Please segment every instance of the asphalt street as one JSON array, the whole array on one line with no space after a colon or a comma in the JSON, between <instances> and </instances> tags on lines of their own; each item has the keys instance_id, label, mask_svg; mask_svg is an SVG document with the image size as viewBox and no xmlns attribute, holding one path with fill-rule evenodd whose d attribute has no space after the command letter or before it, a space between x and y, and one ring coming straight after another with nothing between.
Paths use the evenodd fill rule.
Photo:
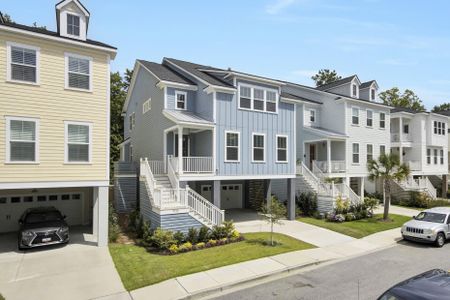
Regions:
<instances>
[{"instance_id":1,"label":"asphalt street","mask_svg":"<svg viewBox=\"0 0 450 300\"><path fill-rule=\"evenodd\" d=\"M227 294L223 294L215 298L220 300L251 299L342 299L348 300L357 299L375 299L394 284L416 275L434 268L450 270L450 241L443 248L401 241L395 247L351 259L321 266L312 270L306 270L298 274L244 289Z\"/></svg>"}]
</instances>

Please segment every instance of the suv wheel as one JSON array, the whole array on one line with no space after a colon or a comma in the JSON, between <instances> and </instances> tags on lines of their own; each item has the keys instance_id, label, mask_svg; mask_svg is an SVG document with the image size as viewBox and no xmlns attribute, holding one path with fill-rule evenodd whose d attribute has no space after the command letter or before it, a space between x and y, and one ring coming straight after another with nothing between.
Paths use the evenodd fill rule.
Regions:
<instances>
[{"instance_id":1,"label":"suv wheel","mask_svg":"<svg viewBox=\"0 0 450 300\"><path fill-rule=\"evenodd\" d=\"M445 237L443 233L438 233L436 240L436 242L435 242L437 247L443 247L445 243Z\"/></svg>"}]
</instances>

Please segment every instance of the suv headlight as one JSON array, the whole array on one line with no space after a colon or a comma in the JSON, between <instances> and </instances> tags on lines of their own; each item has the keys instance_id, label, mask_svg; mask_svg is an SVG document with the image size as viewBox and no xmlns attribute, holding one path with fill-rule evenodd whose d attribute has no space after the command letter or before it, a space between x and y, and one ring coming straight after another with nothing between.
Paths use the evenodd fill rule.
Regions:
<instances>
[{"instance_id":1,"label":"suv headlight","mask_svg":"<svg viewBox=\"0 0 450 300\"><path fill-rule=\"evenodd\" d=\"M69 228L67 227L61 227L60 229L59 227L58 233L65 234L67 234L69 230Z\"/></svg>"},{"instance_id":2,"label":"suv headlight","mask_svg":"<svg viewBox=\"0 0 450 300\"><path fill-rule=\"evenodd\" d=\"M434 233L434 230L430 229L424 229L424 234L430 234Z\"/></svg>"},{"instance_id":3,"label":"suv headlight","mask_svg":"<svg viewBox=\"0 0 450 300\"><path fill-rule=\"evenodd\" d=\"M31 231L23 231L22 233L22 237L25 238L30 238L34 236L34 233Z\"/></svg>"}]
</instances>

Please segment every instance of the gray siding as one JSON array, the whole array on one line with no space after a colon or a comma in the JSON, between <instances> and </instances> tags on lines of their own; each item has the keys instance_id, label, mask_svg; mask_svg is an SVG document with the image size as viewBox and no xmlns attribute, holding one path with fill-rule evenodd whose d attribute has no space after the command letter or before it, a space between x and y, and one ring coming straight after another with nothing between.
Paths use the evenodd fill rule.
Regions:
<instances>
[{"instance_id":1,"label":"gray siding","mask_svg":"<svg viewBox=\"0 0 450 300\"><path fill-rule=\"evenodd\" d=\"M167 90L167 109L175 110L176 109L175 96L175 92L177 91L186 92L187 94L187 111L195 112L195 95L196 97L195 91L185 90L184 89L168 87Z\"/></svg>"},{"instance_id":2,"label":"gray siding","mask_svg":"<svg viewBox=\"0 0 450 300\"><path fill-rule=\"evenodd\" d=\"M114 191L115 207L118 212L130 212L136 209L137 201L137 177L117 177L116 175L114 185Z\"/></svg>"}]
</instances>

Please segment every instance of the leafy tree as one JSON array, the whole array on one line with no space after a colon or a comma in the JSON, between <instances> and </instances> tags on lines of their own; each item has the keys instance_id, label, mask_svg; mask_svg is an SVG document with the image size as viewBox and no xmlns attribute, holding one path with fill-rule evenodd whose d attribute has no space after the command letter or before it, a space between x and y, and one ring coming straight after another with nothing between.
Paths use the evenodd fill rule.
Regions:
<instances>
[{"instance_id":1,"label":"leafy tree","mask_svg":"<svg viewBox=\"0 0 450 300\"><path fill-rule=\"evenodd\" d=\"M10 15L5 13L6 14L2 14L4 21L10 23L14 23L14 22L11 17Z\"/></svg>"},{"instance_id":2,"label":"leafy tree","mask_svg":"<svg viewBox=\"0 0 450 300\"><path fill-rule=\"evenodd\" d=\"M273 228L274 224L282 224L281 219L285 218L287 211L286 207L281 203L280 203L276 197L272 196L272 198L270 204L263 204L261 208L261 212L264 217L268 223L270 223L271 227L270 242L272 246L274 246L273 233Z\"/></svg>"},{"instance_id":3,"label":"leafy tree","mask_svg":"<svg viewBox=\"0 0 450 300\"><path fill-rule=\"evenodd\" d=\"M45 26L41 26L36 23L38 22L34 22L33 25L33 27L40 29L42 29L46 30L48 28Z\"/></svg>"},{"instance_id":4,"label":"leafy tree","mask_svg":"<svg viewBox=\"0 0 450 300\"><path fill-rule=\"evenodd\" d=\"M311 79L315 81L317 87L320 86L339 80L343 77L339 76L335 70L324 69L320 69L317 74L311 77Z\"/></svg>"},{"instance_id":5,"label":"leafy tree","mask_svg":"<svg viewBox=\"0 0 450 300\"><path fill-rule=\"evenodd\" d=\"M443 111L450 110L450 103L442 103L444 104L437 105L433 107L432 112L438 112Z\"/></svg>"},{"instance_id":6,"label":"leafy tree","mask_svg":"<svg viewBox=\"0 0 450 300\"><path fill-rule=\"evenodd\" d=\"M369 161L367 165L369 173L369 180L373 181L380 178L383 182L384 194L384 212L383 219L388 220L389 215L389 211L391 199L391 181L394 180L401 181L405 179L409 176L410 172L408 165L400 163L399 155L394 154L382 154L378 160L373 160Z\"/></svg>"},{"instance_id":7,"label":"leafy tree","mask_svg":"<svg viewBox=\"0 0 450 300\"><path fill-rule=\"evenodd\" d=\"M379 98L382 100L384 104L392 106L412 109L418 111L425 111L425 108L420 98L411 90L407 89L402 93L400 91L398 87L394 87L390 89L385 91L384 91L379 94Z\"/></svg>"}]
</instances>

